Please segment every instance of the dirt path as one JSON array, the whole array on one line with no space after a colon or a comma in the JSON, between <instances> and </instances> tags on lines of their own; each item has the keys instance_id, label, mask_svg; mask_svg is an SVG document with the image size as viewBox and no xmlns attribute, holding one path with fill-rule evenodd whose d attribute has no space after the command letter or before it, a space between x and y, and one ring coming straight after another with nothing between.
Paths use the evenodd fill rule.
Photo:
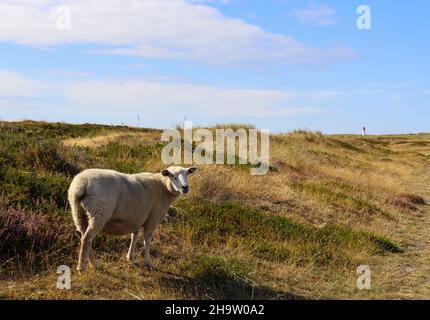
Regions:
<instances>
[{"instance_id":1,"label":"dirt path","mask_svg":"<svg viewBox=\"0 0 430 320\"><path fill-rule=\"evenodd\" d=\"M423 175L419 175L421 181L409 183L408 188L411 193L418 194L425 198L427 205L421 207L419 211L403 215L402 219L399 224L399 229L398 234L404 253L377 258L372 274L372 279L374 286L374 290L370 294L372 298L395 299L430 299L430 173L423 173ZM379 287L378 282L384 283Z\"/></svg>"}]
</instances>

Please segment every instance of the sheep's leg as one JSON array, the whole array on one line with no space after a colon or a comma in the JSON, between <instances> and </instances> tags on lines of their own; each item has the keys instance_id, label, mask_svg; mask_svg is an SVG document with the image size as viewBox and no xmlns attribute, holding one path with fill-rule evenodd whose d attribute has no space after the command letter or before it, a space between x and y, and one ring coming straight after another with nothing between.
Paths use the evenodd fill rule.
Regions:
<instances>
[{"instance_id":1,"label":"sheep's leg","mask_svg":"<svg viewBox=\"0 0 430 320\"><path fill-rule=\"evenodd\" d=\"M102 228L101 225L92 219L89 222L88 227L83 236L81 240L81 245L77 270L80 272L84 272L86 269L91 249L91 243L93 239Z\"/></svg>"},{"instance_id":2,"label":"sheep's leg","mask_svg":"<svg viewBox=\"0 0 430 320\"><path fill-rule=\"evenodd\" d=\"M144 265L148 267L153 267L153 264L150 257L150 250L153 232L155 230L147 231L145 229L144 237L145 241L144 258Z\"/></svg>"},{"instance_id":3,"label":"sheep's leg","mask_svg":"<svg viewBox=\"0 0 430 320\"><path fill-rule=\"evenodd\" d=\"M93 248L90 245L89 260L89 261L93 268L97 269L99 265L98 264L95 258L95 256Z\"/></svg>"},{"instance_id":4,"label":"sheep's leg","mask_svg":"<svg viewBox=\"0 0 430 320\"><path fill-rule=\"evenodd\" d=\"M139 235L139 231L137 231L131 234L131 241L128 253L127 254L127 260L131 262L133 265L135 262L135 249L140 233Z\"/></svg>"},{"instance_id":5,"label":"sheep's leg","mask_svg":"<svg viewBox=\"0 0 430 320\"><path fill-rule=\"evenodd\" d=\"M143 226L144 232L145 247L144 252L144 265L148 267L152 267L153 265L151 261L150 254L151 243L153 234L160 221L160 218L164 215L158 214L156 212L151 215L150 216Z\"/></svg>"},{"instance_id":6,"label":"sheep's leg","mask_svg":"<svg viewBox=\"0 0 430 320\"><path fill-rule=\"evenodd\" d=\"M89 261L93 268L98 268L98 264L95 258L94 252L92 247L90 245L89 252ZM82 239L85 233L85 230L86 230L88 226L87 223L85 227L86 229L82 232L83 228L84 227L80 226L79 230L81 233L81 239Z\"/></svg>"},{"instance_id":7,"label":"sheep's leg","mask_svg":"<svg viewBox=\"0 0 430 320\"><path fill-rule=\"evenodd\" d=\"M153 265L150 256L150 252L152 237L155 230L158 224L159 220L155 219L149 219L144 225L144 239L145 243L144 256L144 265L148 267L152 267Z\"/></svg>"}]
</instances>

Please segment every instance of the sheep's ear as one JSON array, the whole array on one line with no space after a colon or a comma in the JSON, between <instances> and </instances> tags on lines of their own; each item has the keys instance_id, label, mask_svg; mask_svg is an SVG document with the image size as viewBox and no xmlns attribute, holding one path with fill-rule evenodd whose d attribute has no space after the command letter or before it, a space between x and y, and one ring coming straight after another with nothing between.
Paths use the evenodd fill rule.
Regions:
<instances>
[{"instance_id":1,"label":"sheep's ear","mask_svg":"<svg viewBox=\"0 0 430 320\"><path fill-rule=\"evenodd\" d=\"M165 169L161 171L162 176L170 177L173 176L168 169Z\"/></svg>"},{"instance_id":2,"label":"sheep's ear","mask_svg":"<svg viewBox=\"0 0 430 320\"><path fill-rule=\"evenodd\" d=\"M187 169L188 173L191 174L198 170L198 168L196 167L191 167Z\"/></svg>"}]
</instances>

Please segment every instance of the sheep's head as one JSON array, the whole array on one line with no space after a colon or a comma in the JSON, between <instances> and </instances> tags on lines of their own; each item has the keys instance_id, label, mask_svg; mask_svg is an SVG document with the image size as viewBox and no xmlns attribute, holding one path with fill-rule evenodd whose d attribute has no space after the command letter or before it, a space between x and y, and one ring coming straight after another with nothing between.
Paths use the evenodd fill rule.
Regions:
<instances>
[{"instance_id":1,"label":"sheep's head","mask_svg":"<svg viewBox=\"0 0 430 320\"><path fill-rule=\"evenodd\" d=\"M174 190L181 193L181 194L185 194L189 192L189 190L188 175L194 173L197 169L196 167L184 168L185 167L176 166L172 166L165 169L160 172L164 176L169 178L171 182L171 184Z\"/></svg>"}]
</instances>

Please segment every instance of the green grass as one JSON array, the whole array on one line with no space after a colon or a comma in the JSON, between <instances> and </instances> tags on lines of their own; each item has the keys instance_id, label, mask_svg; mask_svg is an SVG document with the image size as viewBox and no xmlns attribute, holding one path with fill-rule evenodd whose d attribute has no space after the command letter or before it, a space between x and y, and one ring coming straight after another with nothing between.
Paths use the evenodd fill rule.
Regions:
<instances>
[{"instance_id":1,"label":"green grass","mask_svg":"<svg viewBox=\"0 0 430 320\"><path fill-rule=\"evenodd\" d=\"M285 292L281 292L259 283L255 279L257 276L253 270L252 266L235 258L215 255L211 254L196 255L192 260L189 260L179 267L184 272L203 290L203 294L204 298L217 299L272 299L281 296L285 299L296 299L298 298Z\"/></svg>"},{"instance_id":2,"label":"green grass","mask_svg":"<svg viewBox=\"0 0 430 320\"><path fill-rule=\"evenodd\" d=\"M388 252L396 252L400 250L397 244L388 239L364 232L345 227L333 225L327 225L322 228L318 228L298 223L286 217L271 214L233 202L212 203L200 200L183 200L176 205L183 211L184 226L190 230L194 243L213 247L217 245L221 248L232 238L239 238L248 249L250 253L257 252L258 256L269 261L274 260L327 265L340 261L346 264L351 263L351 252L363 252L373 254Z\"/></svg>"},{"instance_id":3,"label":"green grass","mask_svg":"<svg viewBox=\"0 0 430 320\"><path fill-rule=\"evenodd\" d=\"M392 218L389 214L380 209L375 205L365 199L357 198L350 194L354 189L352 186L340 183L332 182L294 182L291 186L296 189L309 195L327 204L339 207L346 210L354 210L371 214L380 214L388 219Z\"/></svg>"},{"instance_id":4,"label":"green grass","mask_svg":"<svg viewBox=\"0 0 430 320\"><path fill-rule=\"evenodd\" d=\"M195 261L189 262L183 265L184 270L188 271L193 278L215 285L224 280L228 279L232 280L247 281L251 270L250 266L247 265L234 258L229 259L217 256L203 255L196 257Z\"/></svg>"},{"instance_id":5,"label":"green grass","mask_svg":"<svg viewBox=\"0 0 430 320\"><path fill-rule=\"evenodd\" d=\"M252 254L261 259L268 261L279 262L283 262L288 261L292 259L292 253L290 248L286 244L280 243L275 243L268 241L263 240L261 241L257 241L252 245L253 247Z\"/></svg>"},{"instance_id":6,"label":"green grass","mask_svg":"<svg viewBox=\"0 0 430 320\"><path fill-rule=\"evenodd\" d=\"M21 170L10 168L0 167L0 190L3 195L6 196L11 206L16 207L20 207L36 211L41 211L47 214L65 214L67 203L67 190L71 181L71 177L55 173L36 172Z\"/></svg>"},{"instance_id":7,"label":"green grass","mask_svg":"<svg viewBox=\"0 0 430 320\"><path fill-rule=\"evenodd\" d=\"M0 131L7 134L17 134L29 138L36 137L41 140L56 139L61 139L79 137L93 137L105 131L140 132L148 130L149 129L144 129L132 128L124 126L114 126L94 124L88 124L76 125L64 123L36 122L37 121L24 121L20 122L0 122Z\"/></svg>"},{"instance_id":8,"label":"green grass","mask_svg":"<svg viewBox=\"0 0 430 320\"><path fill-rule=\"evenodd\" d=\"M94 149L85 148L85 151L89 153L92 160L93 166L96 166L100 168L107 168L127 173L136 173L144 171L145 164L151 159L155 159L159 160L163 144L159 143L152 145L143 144L138 144L131 147L125 144L116 142L112 142Z\"/></svg>"}]
</instances>

